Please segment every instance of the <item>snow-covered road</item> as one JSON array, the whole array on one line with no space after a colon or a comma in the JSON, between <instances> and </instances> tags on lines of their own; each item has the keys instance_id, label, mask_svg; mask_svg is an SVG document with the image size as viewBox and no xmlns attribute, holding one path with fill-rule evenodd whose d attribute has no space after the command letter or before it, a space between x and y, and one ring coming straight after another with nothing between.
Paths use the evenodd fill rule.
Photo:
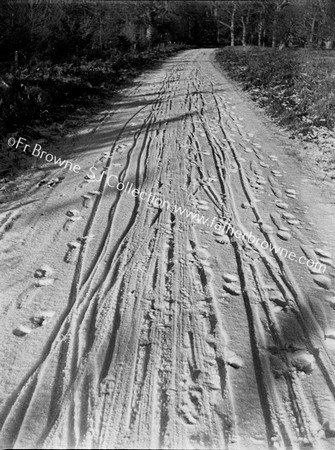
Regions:
<instances>
[{"instance_id":1,"label":"snow-covered road","mask_svg":"<svg viewBox=\"0 0 335 450\"><path fill-rule=\"evenodd\" d=\"M127 88L96 128L79 138L72 153L74 163L82 168L79 173L56 166L54 176L60 180L49 189L45 182L30 197L30 201L0 214L1 380L0 437L4 448L113 448L232 449L302 448L331 449L335 446L335 321L334 272L327 237L321 237L303 202L304 183L282 148L281 142L213 63L215 49L187 50L165 62L161 68L141 75L132 88ZM264 241L325 264L328 270L321 274L295 261L208 226L216 216L218 223L230 222L234 228ZM211 219L203 226L165 207L152 205L130 192L112 186L115 180ZM93 172L99 181L89 182Z\"/></svg>"}]
</instances>

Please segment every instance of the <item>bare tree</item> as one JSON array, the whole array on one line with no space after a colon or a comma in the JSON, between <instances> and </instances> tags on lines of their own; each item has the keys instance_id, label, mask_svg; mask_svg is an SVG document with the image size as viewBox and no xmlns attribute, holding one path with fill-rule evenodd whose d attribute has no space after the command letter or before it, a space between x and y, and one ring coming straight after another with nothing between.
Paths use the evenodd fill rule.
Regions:
<instances>
[{"instance_id":1,"label":"bare tree","mask_svg":"<svg viewBox=\"0 0 335 450\"><path fill-rule=\"evenodd\" d=\"M258 20L257 26L258 46L259 47L261 47L262 43L263 32L266 30L264 30L265 14L265 6L266 6L264 2L262 2L257 4L258 9L257 16L257 22Z\"/></svg>"},{"instance_id":2,"label":"bare tree","mask_svg":"<svg viewBox=\"0 0 335 450\"><path fill-rule=\"evenodd\" d=\"M245 6L244 3L241 4L240 9L240 19L242 26L242 36L241 43L242 41L242 46L246 46L247 43L247 39L248 27L250 21L251 7L250 3L248 2Z\"/></svg>"},{"instance_id":3,"label":"bare tree","mask_svg":"<svg viewBox=\"0 0 335 450\"><path fill-rule=\"evenodd\" d=\"M285 6L289 5L289 0L274 0L274 8L275 6L274 13L274 17L272 25L272 48L276 47L276 40L277 28L278 18L279 14L281 11Z\"/></svg>"},{"instance_id":4,"label":"bare tree","mask_svg":"<svg viewBox=\"0 0 335 450\"><path fill-rule=\"evenodd\" d=\"M231 1L233 2L229 2L229 7L228 9L230 17L230 23L224 22L220 19L219 23L229 28L230 32L230 45L233 46L235 45L235 19L237 8L237 2L235 1Z\"/></svg>"}]
</instances>

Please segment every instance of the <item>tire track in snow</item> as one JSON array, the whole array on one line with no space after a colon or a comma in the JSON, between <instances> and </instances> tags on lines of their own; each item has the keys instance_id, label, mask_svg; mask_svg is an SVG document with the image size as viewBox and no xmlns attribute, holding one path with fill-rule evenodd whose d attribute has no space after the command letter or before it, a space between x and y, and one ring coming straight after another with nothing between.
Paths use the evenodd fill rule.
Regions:
<instances>
[{"instance_id":1,"label":"tire track in snow","mask_svg":"<svg viewBox=\"0 0 335 450\"><path fill-rule=\"evenodd\" d=\"M231 236L224 248L213 243L213 236L184 217L167 210L147 206L123 193L108 194L107 180L115 161L122 162L117 175L122 182L134 177L134 187L159 196L172 204L192 209L203 205L207 214L230 220L234 227L246 233L253 219L258 227L258 233L272 245L276 240L261 224L266 223L256 201L261 193L253 187L253 177L270 172L265 163L261 173L255 161L263 161L265 157L244 128L223 95L218 95L213 81L218 76L210 65L201 64L201 58L209 52L196 50L188 52L189 62L183 65L175 58L153 76L159 87L149 112L140 127L128 138L129 127L135 117L149 108L146 104L127 119L113 143L103 169L103 176L84 229L84 236L98 233L101 239L95 247L89 243L80 249L69 295L69 306L36 365L22 382L3 410L1 435L6 446L77 447L112 448L139 446L143 448L246 448L256 441L255 448L317 446L321 443L317 431L323 403L319 395L310 402L310 393L302 376L310 357L314 358L317 366L314 370L328 399L334 396L333 363L322 339L322 332L304 298L292 272L281 256L269 254L252 244L242 244ZM239 322L253 354L240 357L233 351L235 345L230 316L226 317L221 295L227 301L233 298L238 308L244 308L244 316ZM253 405L253 417L244 423L239 416L247 390L238 391L236 383L242 377L241 386L259 394ZM273 292L282 312L284 308L304 347L289 347L289 333L285 322L274 307ZM235 291L221 280L229 272L239 289ZM120 159L117 150L125 142L131 143ZM237 205L246 201L251 207L245 211ZM142 85L138 92L148 94ZM248 163L243 166L242 153Z\"/></svg>"}]
</instances>

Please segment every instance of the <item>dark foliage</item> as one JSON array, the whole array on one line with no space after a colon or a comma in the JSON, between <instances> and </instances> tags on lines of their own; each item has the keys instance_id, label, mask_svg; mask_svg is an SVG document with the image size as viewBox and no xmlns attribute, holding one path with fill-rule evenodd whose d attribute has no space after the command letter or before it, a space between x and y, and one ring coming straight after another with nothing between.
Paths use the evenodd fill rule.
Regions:
<instances>
[{"instance_id":1,"label":"dark foliage","mask_svg":"<svg viewBox=\"0 0 335 450\"><path fill-rule=\"evenodd\" d=\"M326 126L331 130L335 125L335 98L333 94L335 87L333 57L329 54L321 54L317 51L307 50L287 50L280 52L275 50L250 48L245 51L241 49L228 49L222 50L218 57L219 61L232 77L242 83L244 89L250 92L255 100L259 101L262 106L266 106L272 115L276 116L282 124L306 134L310 131L312 126Z\"/></svg>"}]
</instances>

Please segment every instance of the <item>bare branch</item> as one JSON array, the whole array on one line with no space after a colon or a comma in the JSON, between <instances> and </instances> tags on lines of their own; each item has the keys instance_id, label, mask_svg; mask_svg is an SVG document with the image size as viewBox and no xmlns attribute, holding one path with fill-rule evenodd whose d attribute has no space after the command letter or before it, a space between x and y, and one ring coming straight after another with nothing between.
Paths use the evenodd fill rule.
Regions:
<instances>
[{"instance_id":1,"label":"bare branch","mask_svg":"<svg viewBox=\"0 0 335 450\"><path fill-rule=\"evenodd\" d=\"M231 29L231 25L224 22L220 20L219 22L218 20L219 23L229 28L230 29Z\"/></svg>"}]
</instances>

